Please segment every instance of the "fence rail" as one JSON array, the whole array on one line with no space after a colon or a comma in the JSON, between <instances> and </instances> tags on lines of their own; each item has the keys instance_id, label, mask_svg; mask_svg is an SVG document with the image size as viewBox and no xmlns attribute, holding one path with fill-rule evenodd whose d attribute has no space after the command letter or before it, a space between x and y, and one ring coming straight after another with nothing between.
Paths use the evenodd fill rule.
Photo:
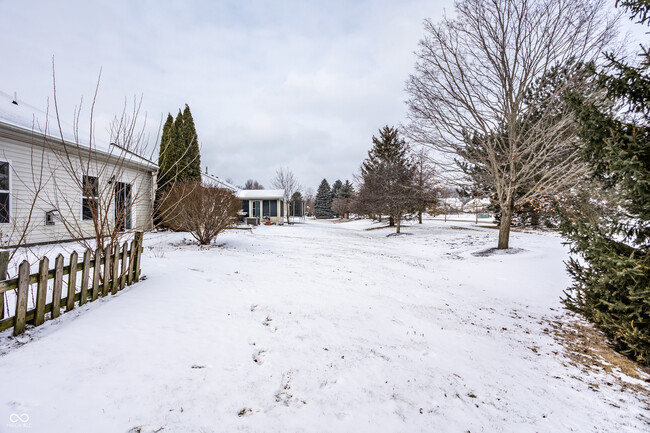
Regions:
<instances>
[{"instance_id":1,"label":"fence rail","mask_svg":"<svg viewBox=\"0 0 650 433\"><path fill-rule=\"evenodd\" d=\"M141 259L143 232L136 232L130 246L126 241L123 245L107 246L103 251L98 248L94 251L86 250L80 263L77 251L70 255L69 265L64 266L64 257L61 253L56 257L54 268L49 270L49 260L46 256L40 260L38 273L30 274L30 263L25 259L19 266L18 277L0 282L0 331L14 327L14 335L23 334L27 324L38 326L44 323L45 315L49 313L51 320L59 316L63 307L66 312L73 310L76 303L80 306L110 294L114 294L139 280L141 271L140 263ZM4 293L16 289L16 306L14 316L5 318ZM8 252L0 252L0 278L5 278L8 259ZM31 309L27 308L30 287L36 283L35 307ZM53 280L52 301L46 304L49 281ZM68 275L65 297L63 297L63 278ZM81 279L77 280L77 275L81 270ZM89 279L92 268L92 280Z\"/></svg>"}]
</instances>

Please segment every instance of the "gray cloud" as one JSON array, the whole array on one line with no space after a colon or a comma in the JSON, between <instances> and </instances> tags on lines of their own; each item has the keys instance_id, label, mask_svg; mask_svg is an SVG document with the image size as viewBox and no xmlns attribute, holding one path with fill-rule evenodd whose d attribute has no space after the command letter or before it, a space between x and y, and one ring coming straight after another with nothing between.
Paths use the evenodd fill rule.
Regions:
<instances>
[{"instance_id":1,"label":"gray cloud","mask_svg":"<svg viewBox=\"0 0 650 433\"><path fill-rule=\"evenodd\" d=\"M0 38L3 44L3 66L0 70L0 91L18 92L19 98L44 108L47 96L52 94L51 59L56 59L57 93L63 116L69 119L81 96L87 108L101 67L103 71L95 117L98 130L103 134L107 123L133 95L143 95L148 129L153 145L162 118L189 103L202 147L202 164L217 176L241 183L253 177L267 186L279 166L291 168L305 187L316 188L321 179L352 178L371 145L371 138L381 126L405 121L404 83L412 68L424 18L440 19L445 7L450 14L452 1L436 2L421 0L297 1L199 1L189 2L116 0L109 2L43 1L0 2Z\"/></svg>"}]
</instances>

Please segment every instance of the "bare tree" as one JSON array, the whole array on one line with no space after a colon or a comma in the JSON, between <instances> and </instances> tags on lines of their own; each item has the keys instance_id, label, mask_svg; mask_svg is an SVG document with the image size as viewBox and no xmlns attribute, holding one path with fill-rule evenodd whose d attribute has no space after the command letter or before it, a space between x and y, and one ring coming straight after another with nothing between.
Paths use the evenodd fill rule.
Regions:
<instances>
[{"instance_id":1,"label":"bare tree","mask_svg":"<svg viewBox=\"0 0 650 433\"><path fill-rule=\"evenodd\" d=\"M426 147L420 147L416 150L412 151L411 157L414 169L414 174L412 188L413 187L415 207L418 213L418 222L422 225L422 214L427 211L429 207L436 204L438 200L437 188L438 182L435 177L435 170Z\"/></svg>"},{"instance_id":2,"label":"bare tree","mask_svg":"<svg viewBox=\"0 0 650 433\"><path fill-rule=\"evenodd\" d=\"M456 161L466 162L472 146L479 150L471 155L483 167L485 181L492 183L502 214L497 248L508 248L513 207L518 203L540 194L549 194L574 183L586 173L578 160L573 134L569 133L573 124L569 110L540 112L527 102L527 95L539 80L558 65L579 65L597 59L605 46L612 41L617 16L607 17L606 0L462 0L456 3L457 16L454 20L445 18L437 24L425 20L425 37L421 40L415 72L407 82L410 125L408 131L410 139L435 149L436 162L450 183L464 177ZM558 86L547 99L559 102L566 91L582 83L568 80L563 86Z\"/></svg>"},{"instance_id":3,"label":"bare tree","mask_svg":"<svg viewBox=\"0 0 650 433\"><path fill-rule=\"evenodd\" d=\"M460 213L464 213L465 211L465 207L473 198L472 194L465 189L461 188L458 188L457 191L458 195L458 199L460 206Z\"/></svg>"},{"instance_id":4,"label":"bare tree","mask_svg":"<svg viewBox=\"0 0 650 433\"><path fill-rule=\"evenodd\" d=\"M237 213L241 207L241 203L230 190L211 186L205 186L198 182L185 182L176 184L167 191L162 199L164 220L165 224L175 229L188 232L202 245L207 245L222 232L233 225L238 217Z\"/></svg>"},{"instance_id":5,"label":"bare tree","mask_svg":"<svg viewBox=\"0 0 650 433\"><path fill-rule=\"evenodd\" d=\"M295 192L299 191L301 187L294 175L288 168L281 168L276 171L275 179L273 179L272 184L275 188L281 189L285 192L283 194L284 202L289 206L291 199ZM289 212L286 212L287 223L291 223L290 222Z\"/></svg>"},{"instance_id":6,"label":"bare tree","mask_svg":"<svg viewBox=\"0 0 650 433\"><path fill-rule=\"evenodd\" d=\"M126 100L123 109L107 127L110 141L106 144L96 141L94 112L101 77L100 73L90 107L89 130L81 133L82 103L75 110L72 132L63 127L57 99L56 79L53 72L54 85L55 135L47 133L46 142L50 155L47 162L47 170L58 175L52 177L52 189L45 195L45 199L58 215L58 219L70 236L86 248L103 248L119 244L122 237L135 230L151 229L152 223L153 200L157 167L151 160L156 146L149 146L148 138L145 134L146 118L141 123L140 114L142 98L134 98L130 107Z\"/></svg>"},{"instance_id":7,"label":"bare tree","mask_svg":"<svg viewBox=\"0 0 650 433\"><path fill-rule=\"evenodd\" d=\"M307 188L304 193L305 209L307 216L311 216L313 215L315 200L315 195L314 191L312 187L307 187Z\"/></svg>"},{"instance_id":8,"label":"bare tree","mask_svg":"<svg viewBox=\"0 0 650 433\"><path fill-rule=\"evenodd\" d=\"M264 186L257 181L258 180L248 179L245 183L243 188L241 189L248 190L257 190L264 189Z\"/></svg>"},{"instance_id":9,"label":"bare tree","mask_svg":"<svg viewBox=\"0 0 650 433\"><path fill-rule=\"evenodd\" d=\"M140 156L148 151L143 129L138 129L138 118L141 100L134 100L131 111L125 106L121 115L115 118L110 126L110 144L102 148L96 143L91 127L87 142L83 142L78 133L79 117L75 118L75 135L72 143L61 132L60 140L50 142L50 148L56 160L49 162L50 169L58 171L60 175L52 178L54 189L46 198L60 216L59 220L71 236L87 248L104 248L109 245L119 244L121 238L134 230L150 229L151 225L152 198L155 187L151 173L156 171L156 166L150 159ZM145 213L145 217L140 219L140 225L135 218L136 212ZM79 191L79 195L69 194L71 190ZM81 199L81 213L78 205ZM91 113L91 126L93 121Z\"/></svg>"}]
</instances>

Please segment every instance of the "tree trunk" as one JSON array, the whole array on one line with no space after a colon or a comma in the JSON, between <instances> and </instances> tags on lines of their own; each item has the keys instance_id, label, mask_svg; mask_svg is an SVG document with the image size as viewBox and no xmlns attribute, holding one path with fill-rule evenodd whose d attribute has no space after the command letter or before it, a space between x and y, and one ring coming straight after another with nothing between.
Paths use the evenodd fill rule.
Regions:
<instances>
[{"instance_id":1,"label":"tree trunk","mask_svg":"<svg viewBox=\"0 0 650 433\"><path fill-rule=\"evenodd\" d=\"M418 214L418 220L419 224L422 224L422 216L423 212L421 211L419 211Z\"/></svg>"},{"instance_id":2,"label":"tree trunk","mask_svg":"<svg viewBox=\"0 0 650 433\"><path fill-rule=\"evenodd\" d=\"M511 204L506 206L502 206L501 219L499 230L499 236L497 249L509 249L509 238L512 216L513 211Z\"/></svg>"},{"instance_id":3,"label":"tree trunk","mask_svg":"<svg viewBox=\"0 0 650 433\"><path fill-rule=\"evenodd\" d=\"M401 222L401 215L397 215L396 222L396 233L400 234Z\"/></svg>"},{"instance_id":4,"label":"tree trunk","mask_svg":"<svg viewBox=\"0 0 650 433\"><path fill-rule=\"evenodd\" d=\"M391 215L389 218L389 226L391 227L395 226L395 220L393 216Z\"/></svg>"}]
</instances>

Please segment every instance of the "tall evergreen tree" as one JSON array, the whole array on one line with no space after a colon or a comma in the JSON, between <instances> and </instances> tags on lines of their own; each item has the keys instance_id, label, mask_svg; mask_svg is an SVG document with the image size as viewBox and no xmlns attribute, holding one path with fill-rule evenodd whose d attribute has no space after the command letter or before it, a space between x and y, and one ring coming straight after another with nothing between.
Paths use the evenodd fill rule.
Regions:
<instances>
[{"instance_id":1,"label":"tall evergreen tree","mask_svg":"<svg viewBox=\"0 0 650 433\"><path fill-rule=\"evenodd\" d=\"M182 178L186 181L201 181L201 165L199 144L194 122L189 106L186 104L182 114L182 140L184 145L184 149L187 149L183 158L184 162L184 166Z\"/></svg>"},{"instance_id":2,"label":"tall evergreen tree","mask_svg":"<svg viewBox=\"0 0 650 433\"><path fill-rule=\"evenodd\" d=\"M361 172L363 181L359 193L359 200L362 208L366 209L371 213L387 213L396 224L396 232L400 233L401 220L404 214L414 209L415 205L415 190L413 186L415 170L408 156L408 147L405 141L399 137L398 129L386 126L380 130L379 138L372 136L373 147L368 153L368 158L362 163Z\"/></svg>"},{"instance_id":3,"label":"tall evergreen tree","mask_svg":"<svg viewBox=\"0 0 650 433\"><path fill-rule=\"evenodd\" d=\"M339 191L339 198L346 199L350 199L353 195L355 191L353 185L348 181L350 180L346 180L344 184L342 186Z\"/></svg>"},{"instance_id":4,"label":"tall evergreen tree","mask_svg":"<svg viewBox=\"0 0 650 433\"><path fill-rule=\"evenodd\" d=\"M162 190L166 186L170 184L171 170L173 159L172 155L171 155L174 144L172 141L172 131L174 119L169 112L166 122L163 126L161 137L158 163L159 169L157 181L157 186L158 190Z\"/></svg>"},{"instance_id":5,"label":"tall evergreen tree","mask_svg":"<svg viewBox=\"0 0 650 433\"><path fill-rule=\"evenodd\" d=\"M598 74L598 81L607 97L602 101L595 101L580 95L574 95L579 134L584 144L583 157L593 167L595 179L609 196L608 208L605 212L592 206L586 209L565 209L561 228L564 235L570 239L572 253L578 253L581 259L571 258L566 266L575 283L567 292L566 304L592 321L612 339L621 352L644 364L650 364L650 205L650 54L647 48L642 46L639 65L630 65L610 55L608 68ZM650 23L649 2L642 0L630 0L620 2L643 25Z\"/></svg>"},{"instance_id":6,"label":"tall evergreen tree","mask_svg":"<svg viewBox=\"0 0 650 433\"><path fill-rule=\"evenodd\" d=\"M341 198L340 195L341 189L343 186L343 184L340 179L337 179L332 185L331 189L332 191L332 202L337 199ZM342 215L339 215L337 211L333 209L334 214L336 217L340 217Z\"/></svg>"},{"instance_id":7,"label":"tall evergreen tree","mask_svg":"<svg viewBox=\"0 0 650 433\"><path fill-rule=\"evenodd\" d=\"M318 189L315 200L314 211L316 218L333 218L332 205L332 191L329 184L326 179L323 179Z\"/></svg>"},{"instance_id":8,"label":"tall evergreen tree","mask_svg":"<svg viewBox=\"0 0 650 433\"><path fill-rule=\"evenodd\" d=\"M173 127L171 130L171 140L173 144L170 150L170 156L172 157L173 167L171 171L175 182L183 181L185 171L187 168L187 161L186 156L188 152L182 137L183 131L183 121L180 109L174 121Z\"/></svg>"},{"instance_id":9,"label":"tall evergreen tree","mask_svg":"<svg viewBox=\"0 0 650 433\"><path fill-rule=\"evenodd\" d=\"M333 199L340 198L340 191L343 185L342 180L338 179L331 185Z\"/></svg>"}]
</instances>

